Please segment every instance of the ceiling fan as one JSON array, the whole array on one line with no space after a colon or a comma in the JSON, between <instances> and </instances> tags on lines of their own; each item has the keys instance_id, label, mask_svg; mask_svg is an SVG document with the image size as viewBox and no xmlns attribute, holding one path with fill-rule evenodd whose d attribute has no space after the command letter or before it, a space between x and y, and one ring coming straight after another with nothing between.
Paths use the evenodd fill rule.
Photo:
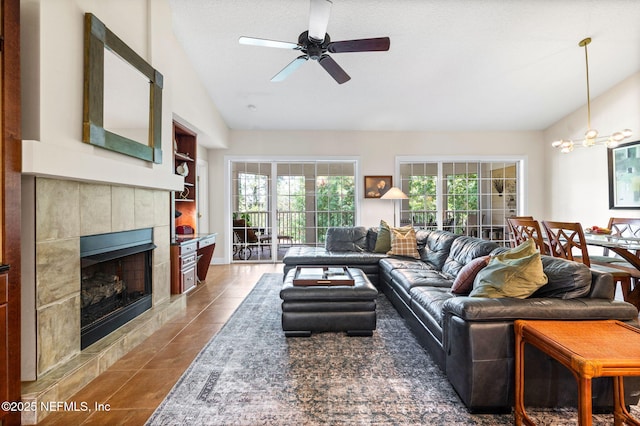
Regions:
<instances>
[{"instance_id":1,"label":"ceiling fan","mask_svg":"<svg viewBox=\"0 0 640 426\"><path fill-rule=\"evenodd\" d=\"M334 53L376 51L389 51L390 41L389 37L372 38L331 42L329 34L326 33L332 4L332 0L310 0L310 6L309 29L300 34L297 43L271 40L244 36L239 38L240 44L298 50L304 54L297 57L270 80L274 82L283 81L301 65L310 59L315 60L335 79L337 83L342 84L350 80L350 76L326 52Z\"/></svg>"}]
</instances>

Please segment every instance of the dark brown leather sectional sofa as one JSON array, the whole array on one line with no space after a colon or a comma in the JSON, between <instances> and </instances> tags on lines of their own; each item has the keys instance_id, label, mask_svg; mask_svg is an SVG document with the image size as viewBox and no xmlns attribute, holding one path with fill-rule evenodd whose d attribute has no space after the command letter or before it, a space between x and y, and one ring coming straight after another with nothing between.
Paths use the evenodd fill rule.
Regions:
<instances>
[{"instance_id":1,"label":"dark brown leather sectional sofa","mask_svg":"<svg viewBox=\"0 0 640 426\"><path fill-rule=\"evenodd\" d=\"M472 412L509 412L513 405L514 383L514 340L513 323L516 319L575 320L616 319L637 325L638 313L634 305L614 299L615 289L611 275L585 269L585 265L542 255L543 268L549 282L527 299L473 297L456 295L451 292L451 285L462 267L474 258L506 250L493 242L437 230L421 230L416 233L420 259L389 256L373 252L378 228L345 227L328 229L325 247L291 247L283 259L285 273L299 265L345 265L362 269L370 279L386 296L405 319L417 338L444 372L465 405ZM525 356L526 405L543 407L575 406L577 391L575 379L563 366L528 345ZM608 409L612 404L612 379L600 378L593 381L593 410ZM635 378L625 378L625 399L628 404L637 404L640 382Z\"/></svg>"}]
</instances>

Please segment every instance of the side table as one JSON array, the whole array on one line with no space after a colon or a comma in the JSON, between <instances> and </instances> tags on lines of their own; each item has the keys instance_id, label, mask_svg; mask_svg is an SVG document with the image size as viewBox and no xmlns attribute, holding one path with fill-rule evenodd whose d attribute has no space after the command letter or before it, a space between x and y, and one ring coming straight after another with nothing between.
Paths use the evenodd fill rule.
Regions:
<instances>
[{"instance_id":1,"label":"side table","mask_svg":"<svg viewBox=\"0 0 640 426\"><path fill-rule=\"evenodd\" d=\"M640 376L640 330L622 322L613 320L589 321L540 321L518 320L514 322L515 336L515 425L534 425L533 421L526 415L524 404L524 343L531 344L558 361L570 370L576 378L578 386L578 424L588 426L592 424L592 413L591 384L592 378L608 376L614 379L614 421L616 426L624 424L640 425L638 421L631 416L624 404L624 376Z\"/></svg>"}]
</instances>

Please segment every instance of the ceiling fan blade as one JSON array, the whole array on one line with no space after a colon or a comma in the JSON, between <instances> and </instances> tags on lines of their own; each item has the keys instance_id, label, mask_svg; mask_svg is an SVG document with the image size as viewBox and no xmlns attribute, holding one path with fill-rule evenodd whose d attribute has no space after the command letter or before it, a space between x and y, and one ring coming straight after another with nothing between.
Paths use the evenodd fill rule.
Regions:
<instances>
[{"instance_id":1,"label":"ceiling fan blade","mask_svg":"<svg viewBox=\"0 0 640 426\"><path fill-rule=\"evenodd\" d=\"M318 61L323 68L331 75L338 84L342 84L350 80L350 76L329 56L325 54L320 57Z\"/></svg>"},{"instance_id":2,"label":"ceiling fan blade","mask_svg":"<svg viewBox=\"0 0 640 426\"><path fill-rule=\"evenodd\" d=\"M332 4L331 0L310 0L310 8L309 25L308 36L315 41L320 42L324 41L327 29Z\"/></svg>"},{"instance_id":3,"label":"ceiling fan blade","mask_svg":"<svg viewBox=\"0 0 640 426\"><path fill-rule=\"evenodd\" d=\"M378 38L374 38L331 42L328 46L328 51L332 53L357 52L370 51L388 51L390 46L390 41L389 37L382 37Z\"/></svg>"},{"instance_id":4,"label":"ceiling fan blade","mask_svg":"<svg viewBox=\"0 0 640 426\"><path fill-rule=\"evenodd\" d=\"M308 56L302 55L295 59L290 63L271 79L272 82L280 82L285 79L305 62L308 60Z\"/></svg>"},{"instance_id":5,"label":"ceiling fan blade","mask_svg":"<svg viewBox=\"0 0 640 426\"><path fill-rule=\"evenodd\" d=\"M299 50L301 49L301 46L296 43L271 40L258 38L248 37L243 36L238 39L240 44L256 46L265 47L270 47L286 49Z\"/></svg>"}]
</instances>

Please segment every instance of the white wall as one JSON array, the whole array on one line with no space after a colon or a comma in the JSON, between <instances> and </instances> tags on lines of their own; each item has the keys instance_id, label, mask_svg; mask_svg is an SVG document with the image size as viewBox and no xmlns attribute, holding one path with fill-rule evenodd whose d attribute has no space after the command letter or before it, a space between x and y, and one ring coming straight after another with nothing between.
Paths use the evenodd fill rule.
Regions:
<instances>
[{"instance_id":1,"label":"white wall","mask_svg":"<svg viewBox=\"0 0 640 426\"><path fill-rule=\"evenodd\" d=\"M550 206L544 217L551 220L581 222L585 227L594 225L606 226L610 217L640 217L640 209L632 210L609 209L607 147L576 148L570 154L563 154L550 146L552 141L562 138L581 142L587 127L587 111L585 106L559 121L544 132L544 144L545 168L541 170L540 176L545 178L546 205ZM628 127L634 131L634 135L625 142L640 140L640 73L636 73L591 102L591 124L603 135L608 135Z\"/></svg>"},{"instance_id":2,"label":"white wall","mask_svg":"<svg viewBox=\"0 0 640 426\"><path fill-rule=\"evenodd\" d=\"M170 10L167 0L21 0L22 37L23 137L23 171L28 174L165 189L182 189L182 178L175 176L172 164L172 120L175 116L197 132L202 141L217 147L226 147L228 130L173 35ZM84 12L92 12L111 30L164 76L162 138L163 164L154 164L99 148L82 142Z\"/></svg>"},{"instance_id":3,"label":"white wall","mask_svg":"<svg viewBox=\"0 0 640 426\"><path fill-rule=\"evenodd\" d=\"M227 226L224 208L225 189L229 184L225 172L224 156L250 156L254 159L279 159L285 157L297 157L320 158L326 156L357 156L360 166L357 182L363 182L365 175L395 175L396 156L459 156L463 158L485 156L526 156L528 166L525 177L528 183L525 202L527 215L541 216L546 211L544 201L544 180L540 172L544 167L544 146L541 132L426 133L418 132L271 131L230 131L230 148L223 150L209 150L210 180L210 231L219 233L215 256L217 262L222 262L228 243L223 239ZM393 221L393 203L386 203L376 199L364 199L360 193L360 224L366 226L376 226L381 218Z\"/></svg>"}]
</instances>

